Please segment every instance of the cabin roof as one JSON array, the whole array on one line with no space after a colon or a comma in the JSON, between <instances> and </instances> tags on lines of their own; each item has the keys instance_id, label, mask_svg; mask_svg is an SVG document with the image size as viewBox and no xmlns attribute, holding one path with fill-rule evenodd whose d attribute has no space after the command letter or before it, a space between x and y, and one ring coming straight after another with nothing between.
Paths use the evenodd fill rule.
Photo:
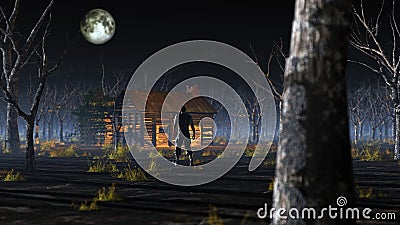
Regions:
<instances>
[{"instance_id":1,"label":"cabin roof","mask_svg":"<svg viewBox=\"0 0 400 225\"><path fill-rule=\"evenodd\" d=\"M184 103L188 113L207 114L216 114L216 111L207 100L203 97L197 97L192 99L192 95L188 93L174 92L163 92L151 91L147 99L146 112L151 113L160 113L162 107L164 102L165 105L164 105L166 112L177 113L176 108L179 108L181 102L186 99L190 101ZM128 96L128 100L131 104L131 107L136 108L143 104L146 100L146 93L142 91L126 91L124 96ZM168 94L171 101L165 104L164 101L166 98ZM142 111L141 109L137 111Z\"/></svg>"}]
</instances>

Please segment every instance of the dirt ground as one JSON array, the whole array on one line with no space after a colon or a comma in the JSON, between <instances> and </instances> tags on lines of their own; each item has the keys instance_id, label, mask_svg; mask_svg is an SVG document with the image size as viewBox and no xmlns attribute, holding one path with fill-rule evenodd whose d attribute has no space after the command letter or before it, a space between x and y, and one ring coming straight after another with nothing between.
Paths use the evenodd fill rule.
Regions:
<instances>
[{"instance_id":1,"label":"dirt ground","mask_svg":"<svg viewBox=\"0 0 400 225\"><path fill-rule=\"evenodd\" d=\"M266 203L271 206L272 193L268 189L268 185L271 181L274 174L274 165L264 165L251 173L247 169L250 157L243 157L233 170L216 181L196 187L179 187L163 183L152 179L142 182L130 182L115 178L107 173L88 173L88 158L84 157L72 158L58 158L38 157L35 172L29 174L24 172L24 158L1 155L0 160L0 170L8 170L12 168L16 171L21 171L26 181L10 182L0 182L0 224L36 225L55 224L200 224L209 224L209 220L216 217L221 218L224 224L269 224L269 220L257 218L256 211ZM375 197L371 198L361 198L357 200L357 207L370 207L376 212L395 212L397 217L396 221L359 220L358 224L400 224L400 165L394 161L364 162L354 161L354 168L355 178L358 186L364 190L373 190ZM99 211L81 211L77 209L82 202L89 201L95 197L99 189L103 187L109 187L115 182L117 192L123 201L107 202L99 202ZM212 209L216 209L215 213L211 214Z\"/></svg>"}]
</instances>

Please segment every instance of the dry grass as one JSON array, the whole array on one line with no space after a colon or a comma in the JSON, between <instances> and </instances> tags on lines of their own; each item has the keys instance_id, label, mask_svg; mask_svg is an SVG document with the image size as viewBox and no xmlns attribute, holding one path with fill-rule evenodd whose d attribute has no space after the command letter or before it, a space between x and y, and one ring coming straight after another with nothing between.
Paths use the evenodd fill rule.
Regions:
<instances>
[{"instance_id":1,"label":"dry grass","mask_svg":"<svg viewBox=\"0 0 400 225\"><path fill-rule=\"evenodd\" d=\"M117 178L122 179L128 181L132 181L136 182L147 181L148 179L146 175L141 168L136 168L138 167L131 168L130 164L129 166L125 168L124 171L117 175Z\"/></svg>"},{"instance_id":2,"label":"dry grass","mask_svg":"<svg viewBox=\"0 0 400 225\"><path fill-rule=\"evenodd\" d=\"M8 171L8 170L1 171L0 174L1 180L5 182L23 181L26 179L18 172L14 172L14 169L12 169Z\"/></svg>"},{"instance_id":3,"label":"dry grass","mask_svg":"<svg viewBox=\"0 0 400 225\"><path fill-rule=\"evenodd\" d=\"M222 225L224 224L222 219L218 214L218 210L216 206L210 205L209 208L209 214L207 220L208 224L211 225Z\"/></svg>"}]
</instances>

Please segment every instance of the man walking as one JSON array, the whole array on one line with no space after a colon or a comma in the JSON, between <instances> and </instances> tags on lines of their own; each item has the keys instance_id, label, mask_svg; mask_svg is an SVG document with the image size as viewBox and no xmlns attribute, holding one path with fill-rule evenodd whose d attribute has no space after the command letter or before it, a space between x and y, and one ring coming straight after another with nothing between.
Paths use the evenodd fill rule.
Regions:
<instances>
[{"instance_id":1,"label":"man walking","mask_svg":"<svg viewBox=\"0 0 400 225\"><path fill-rule=\"evenodd\" d=\"M175 116L174 121L174 125L175 131L177 130L178 132L176 138L176 144L175 155L176 159L175 164L178 164L180 155L182 154L182 146L183 144L189 158L189 162L191 167L193 164L193 153L191 150L190 146L191 142L189 130L189 126L190 126L193 133L192 138L194 141L195 137L195 130L193 122L192 116L187 113L186 111L186 107L184 105L181 109L179 114ZM178 130L178 126L179 124L179 128Z\"/></svg>"}]
</instances>

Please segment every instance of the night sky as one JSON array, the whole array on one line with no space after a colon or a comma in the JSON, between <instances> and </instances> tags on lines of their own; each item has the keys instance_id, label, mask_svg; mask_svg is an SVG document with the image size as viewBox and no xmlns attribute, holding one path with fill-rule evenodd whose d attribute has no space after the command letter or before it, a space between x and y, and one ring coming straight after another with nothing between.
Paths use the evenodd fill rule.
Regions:
<instances>
[{"instance_id":1,"label":"night sky","mask_svg":"<svg viewBox=\"0 0 400 225\"><path fill-rule=\"evenodd\" d=\"M49 49L50 55L54 61L67 44L67 34L70 47L67 55L58 71L51 77L50 82L59 82L70 81L88 84L99 84L101 76L100 57L102 55L107 74L117 73L121 72L130 77L136 68L149 56L159 50L172 44L188 40L205 39L223 42L234 46L252 56L250 45L254 49L262 68L266 69L266 61L274 42L282 41L286 52L288 52L292 20L293 16L294 1L276 1L229 3L217 3L210 1L188 1L176 2L134 1L87 0L83 1L55 1L52 16L51 34L49 38ZM116 34L111 41L103 45L94 45L86 42L79 32L80 19L93 8L103 8L112 14L116 22ZM22 1L18 27L22 34L26 34L40 16L49 1ZM355 65L349 65L349 84L352 85L372 76L370 72ZM12 8L12 4L6 4L7 13ZM372 10L376 7L376 3L369 3ZM352 58L359 56L350 52ZM279 71L272 69L276 76ZM29 69L25 69L25 74L29 73Z\"/></svg>"}]
</instances>

